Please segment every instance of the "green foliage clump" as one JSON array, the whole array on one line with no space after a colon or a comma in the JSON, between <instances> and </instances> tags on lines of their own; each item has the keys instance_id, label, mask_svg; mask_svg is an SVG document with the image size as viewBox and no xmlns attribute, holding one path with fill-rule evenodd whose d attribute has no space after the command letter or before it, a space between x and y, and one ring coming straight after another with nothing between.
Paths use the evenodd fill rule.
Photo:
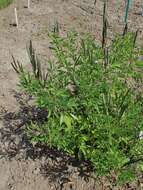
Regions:
<instances>
[{"instance_id":1,"label":"green foliage clump","mask_svg":"<svg viewBox=\"0 0 143 190\"><path fill-rule=\"evenodd\" d=\"M9 5L11 2L12 4L12 0L0 0L0 9L5 7Z\"/></svg>"},{"instance_id":2,"label":"green foliage clump","mask_svg":"<svg viewBox=\"0 0 143 190\"><path fill-rule=\"evenodd\" d=\"M85 35L80 36L73 32L68 33L66 37L61 37L55 33L50 35L52 40L51 47L55 56L55 61L49 61L47 74L43 74L40 64L32 48L32 44L30 44L29 52L33 70L33 74L24 71L20 64L13 63L14 68L20 75L20 85L29 93L35 97L36 103L39 107L47 108L49 114L46 122L40 126L37 124L31 124L27 129L28 134L32 140L46 144L73 155L78 159L86 160L90 161L97 175L108 175L113 172L117 174L119 181L129 181L133 179L139 171L143 170L143 139L140 134L143 130L143 95L141 86L143 81L142 73L143 71L143 63L138 58L139 51L134 46L134 34L130 33L124 36L116 38L108 48L103 48L96 44L95 40L90 36Z\"/></svg>"}]
</instances>

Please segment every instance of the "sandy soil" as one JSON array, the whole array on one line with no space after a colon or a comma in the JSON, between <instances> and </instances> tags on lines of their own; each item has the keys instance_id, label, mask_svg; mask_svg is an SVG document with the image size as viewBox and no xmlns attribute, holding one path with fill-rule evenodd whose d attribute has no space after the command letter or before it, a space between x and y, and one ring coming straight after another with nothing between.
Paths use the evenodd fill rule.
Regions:
<instances>
[{"instance_id":1,"label":"sandy soil","mask_svg":"<svg viewBox=\"0 0 143 190\"><path fill-rule=\"evenodd\" d=\"M0 10L0 105L1 109L8 110L9 113L19 110L20 105L17 100L15 93L17 86L18 79L11 66L11 55L13 54L15 58L19 60L28 68L28 56L26 50L26 46L31 38L35 47L37 52L44 61L50 56L48 39L47 34L47 30L51 30L53 27L55 22L58 21L61 33L64 33L70 29L75 29L80 32L87 31L92 33L99 42L101 38L102 24L102 15L103 3L101 0L97 0L96 6L94 6L94 0L31 0L30 9L26 8L26 0L15 1L9 7L2 10ZM68 190L72 189L76 190L109 189L120 189L117 187L110 187L110 182L105 182L105 187L90 178L88 183L83 177L79 176L78 167L74 167L64 162L63 155L58 156L56 152L48 153L46 154L50 156L46 159L45 154L45 150L40 150L35 153L33 148L25 141L23 133L17 134L13 133L13 130L8 127L11 122L12 117L11 116L0 121L0 151L6 155L0 159L0 190L50 190L63 189ZM108 36L110 40L117 33L121 33L124 26L123 21L125 1L123 0L113 1L115 0L109 0L108 7L108 15L109 27ZM138 41L141 45L143 38L143 18L139 14L141 10L141 0L134 0L134 2L129 17L129 29L135 31L139 28L139 34ZM19 26L17 29L14 25L14 8L17 7L18 12ZM132 188L133 189L141 189L136 183ZM128 185L123 189L132 189ZM52 158L57 156L57 160ZM62 167L59 163L63 163Z\"/></svg>"}]
</instances>

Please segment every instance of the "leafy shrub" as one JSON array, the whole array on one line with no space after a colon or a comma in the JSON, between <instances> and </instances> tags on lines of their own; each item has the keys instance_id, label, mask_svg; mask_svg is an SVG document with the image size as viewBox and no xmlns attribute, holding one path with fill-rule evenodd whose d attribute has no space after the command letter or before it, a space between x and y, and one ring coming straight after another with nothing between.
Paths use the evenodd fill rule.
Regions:
<instances>
[{"instance_id":1,"label":"leafy shrub","mask_svg":"<svg viewBox=\"0 0 143 190\"><path fill-rule=\"evenodd\" d=\"M0 0L0 9L5 7L9 5L12 1L13 0Z\"/></svg>"},{"instance_id":2,"label":"leafy shrub","mask_svg":"<svg viewBox=\"0 0 143 190\"><path fill-rule=\"evenodd\" d=\"M14 60L13 65L14 69L19 73L20 79L20 85L29 93L34 96L37 106L47 108L48 112L48 121L41 125L32 123L27 129L27 133L32 140L55 147L60 150L63 150L79 159L90 161L97 175L107 175L113 172L117 174L119 181L128 181L135 177L136 174L143 169L143 139L140 132L143 131L143 106L142 81L143 63L137 58L141 51L134 47L134 34L130 33L120 37L115 38L110 47L106 48L101 48L90 35L85 35L79 36L77 33L71 32L65 37L61 37L55 33L50 35L52 40L51 47L54 53L55 57L54 61L49 61L47 73L43 73L41 67L40 63L36 56L31 42L29 50L30 59L33 69L33 73L26 72L21 65Z\"/></svg>"}]
</instances>

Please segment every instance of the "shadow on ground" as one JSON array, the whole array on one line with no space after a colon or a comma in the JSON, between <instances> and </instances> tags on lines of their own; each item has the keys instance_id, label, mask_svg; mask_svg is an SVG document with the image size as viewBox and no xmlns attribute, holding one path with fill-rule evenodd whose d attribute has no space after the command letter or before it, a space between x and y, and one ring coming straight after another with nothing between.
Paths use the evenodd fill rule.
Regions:
<instances>
[{"instance_id":1,"label":"shadow on ground","mask_svg":"<svg viewBox=\"0 0 143 190\"><path fill-rule=\"evenodd\" d=\"M70 156L65 153L41 144L35 144L31 143L27 136L25 132L26 125L30 123L31 121L39 124L43 123L47 120L48 110L42 109L29 105L29 101L31 101L32 97L26 95L21 93L13 92L14 96L19 104L19 110L16 112L9 112L2 107L1 110L0 119L2 123L0 130L0 156L8 158L10 160L14 158L21 160L25 160L30 159L35 160L39 159L41 163L40 173L41 173L46 177L52 182L56 182L60 183L61 190L64 184L71 181L70 176L73 174L78 176L88 182L90 174L92 170L90 163L83 161L78 161L73 157ZM43 158L44 162L41 161Z\"/></svg>"},{"instance_id":2,"label":"shadow on ground","mask_svg":"<svg viewBox=\"0 0 143 190\"><path fill-rule=\"evenodd\" d=\"M78 161L73 157L68 155L64 152L58 150L44 145L31 143L26 134L25 130L27 125L31 122L42 124L47 120L48 112L47 110L38 108L33 106L28 102L33 101L32 97L28 96L24 93L18 93L14 91L13 94L19 104L19 110L16 112L9 112L1 107L0 114L0 158L4 157L10 161L14 159L19 161L24 160L24 161L29 160L38 161L40 165L38 172L38 174L42 174L46 178L48 179L50 183L54 184L55 188L54 190L60 190L67 189L64 185L68 184L68 190L77 190L79 186L81 190L85 188L82 186L86 186L85 190L86 189L95 190L106 190L104 189L115 190L136 190L137 184L127 184L122 188L116 187L114 178L110 180L105 178L100 180L93 177L93 171L91 166L89 162L83 161ZM75 189L74 184L78 184Z\"/></svg>"}]
</instances>

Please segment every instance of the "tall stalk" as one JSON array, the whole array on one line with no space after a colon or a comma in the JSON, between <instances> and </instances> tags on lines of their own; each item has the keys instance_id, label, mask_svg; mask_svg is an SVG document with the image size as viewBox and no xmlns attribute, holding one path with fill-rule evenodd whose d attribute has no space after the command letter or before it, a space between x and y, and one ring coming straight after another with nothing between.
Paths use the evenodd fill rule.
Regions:
<instances>
[{"instance_id":1,"label":"tall stalk","mask_svg":"<svg viewBox=\"0 0 143 190\"><path fill-rule=\"evenodd\" d=\"M104 48L106 44L107 32L107 24L106 11L106 1L104 1L103 15L103 24L102 37L102 48Z\"/></svg>"}]
</instances>

